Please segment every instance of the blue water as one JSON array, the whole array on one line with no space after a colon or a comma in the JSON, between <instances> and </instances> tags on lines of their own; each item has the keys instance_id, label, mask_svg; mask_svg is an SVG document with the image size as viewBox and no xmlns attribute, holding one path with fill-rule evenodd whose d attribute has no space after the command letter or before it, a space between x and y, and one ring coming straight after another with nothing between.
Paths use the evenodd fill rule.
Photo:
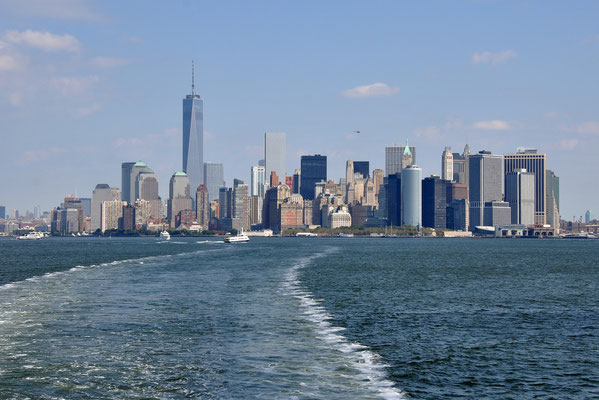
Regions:
<instances>
[{"instance_id":1,"label":"blue water","mask_svg":"<svg viewBox=\"0 0 599 400\"><path fill-rule=\"evenodd\" d=\"M173 239L169 244L150 238L50 238L37 241L0 240L0 398L127 398L288 399L515 398L599 398L599 240L547 240L255 238L248 244L226 245L215 240Z\"/></svg>"}]
</instances>

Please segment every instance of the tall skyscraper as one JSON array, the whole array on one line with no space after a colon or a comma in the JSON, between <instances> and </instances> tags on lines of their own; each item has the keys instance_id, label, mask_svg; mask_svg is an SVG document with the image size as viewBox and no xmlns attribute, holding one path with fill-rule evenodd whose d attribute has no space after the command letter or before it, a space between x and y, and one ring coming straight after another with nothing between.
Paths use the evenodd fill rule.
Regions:
<instances>
[{"instance_id":1,"label":"tall skyscraper","mask_svg":"<svg viewBox=\"0 0 599 400\"><path fill-rule=\"evenodd\" d=\"M414 165L409 165L401 172L401 200L402 206L401 210L402 218L402 225L409 225L418 227L422 226L422 169Z\"/></svg>"},{"instance_id":2,"label":"tall skyscraper","mask_svg":"<svg viewBox=\"0 0 599 400\"><path fill-rule=\"evenodd\" d=\"M283 179L286 175L286 138L285 133L273 132L265 132L265 143L264 147L265 155L265 176L270 177L272 171L275 171L278 177Z\"/></svg>"},{"instance_id":3,"label":"tall skyscraper","mask_svg":"<svg viewBox=\"0 0 599 400\"><path fill-rule=\"evenodd\" d=\"M401 173L390 174L386 179L387 181L384 186L384 192L379 194L379 206L386 214L389 225L400 226L401 224ZM384 194L384 197L381 196Z\"/></svg>"},{"instance_id":4,"label":"tall skyscraper","mask_svg":"<svg viewBox=\"0 0 599 400\"><path fill-rule=\"evenodd\" d=\"M354 183L354 161L352 160L347 160L346 163L346 185L350 185Z\"/></svg>"},{"instance_id":5,"label":"tall skyscraper","mask_svg":"<svg viewBox=\"0 0 599 400\"><path fill-rule=\"evenodd\" d=\"M6 207L4 206L0 206L0 219L6 219Z\"/></svg>"},{"instance_id":6,"label":"tall skyscraper","mask_svg":"<svg viewBox=\"0 0 599 400\"><path fill-rule=\"evenodd\" d=\"M190 196L190 186L189 179L184 172L178 172L173 174L170 180L169 189L169 195L167 215L169 223L171 228L176 228L176 217L181 211L188 210L192 210L192 200Z\"/></svg>"},{"instance_id":7,"label":"tall skyscraper","mask_svg":"<svg viewBox=\"0 0 599 400\"><path fill-rule=\"evenodd\" d=\"M121 191L117 188L112 188L107 184L97 184L94 190L92 195L91 214L91 232L95 232L97 229L101 229L101 218L102 202L107 201L121 201Z\"/></svg>"},{"instance_id":8,"label":"tall skyscraper","mask_svg":"<svg viewBox=\"0 0 599 400\"><path fill-rule=\"evenodd\" d=\"M546 170L546 200L547 224L558 230L560 225L559 206L559 177L556 176L554 172L550 170Z\"/></svg>"},{"instance_id":9,"label":"tall skyscraper","mask_svg":"<svg viewBox=\"0 0 599 400\"><path fill-rule=\"evenodd\" d=\"M240 219L240 227L245 230L249 230L250 226L250 217L249 190L248 185L243 183L243 181L236 180L233 190L232 209L232 217Z\"/></svg>"},{"instance_id":10,"label":"tall skyscraper","mask_svg":"<svg viewBox=\"0 0 599 400\"><path fill-rule=\"evenodd\" d=\"M535 175L535 224L543 225L546 224L546 209L545 205L546 197L546 155L538 153L536 149L517 148L517 153L504 155L504 173L507 174L517 169L525 169Z\"/></svg>"},{"instance_id":11,"label":"tall skyscraper","mask_svg":"<svg viewBox=\"0 0 599 400\"><path fill-rule=\"evenodd\" d=\"M266 182L265 167L261 166L251 166L251 196L259 196L260 198L264 198L265 184Z\"/></svg>"},{"instance_id":12,"label":"tall skyscraper","mask_svg":"<svg viewBox=\"0 0 599 400\"><path fill-rule=\"evenodd\" d=\"M224 177L224 171L223 164L219 163L206 162L204 165L204 183L208 189L210 201L219 199L219 189L225 186Z\"/></svg>"},{"instance_id":13,"label":"tall skyscraper","mask_svg":"<svg viewBox=\"0 0 599 400\"><path fill-rule=\"evenodd\" d=\"M404 168L408 166L416 163L416 148L408 146L408 142L406 139L406 146L389 146L385 148L385 176L397 173L401 173Z\"/></svg>"},{"instance_id":14,"label":"tall skyscraper","mask_svg":"<svg viewBox=\"0 0 599 400\"><path fill-rule=\"evenodd\" d=\"M301 189L301 169L295 169L293 177L293 188L292 193L295 194L299 194Z\"/></svg>"},{"instance_id":15,"label":"tall skyscraper","mask_svg":"<svg viewBox=\"0 0 599 400\"><path fill-rule=\"evenodd\" d=\"M327 181L327 156L317 154L312 156L306 155L301 157L301 174L300 193L303 199L312 200L315 198L315 186L317 182L323 181Z\"/></svg>"},{"instance_id":16,"label":"tall skyscraper","mask_svg":"<svg viewBox=\"0 0 599 400\"><path fill-rule=\"evenodd\" d=\"M205 185L200 185L196 191L196 219L197 223L201 225L204 230L208 230L209 226L210 216L210 204L208 190Z\"/></svg>"},{"instance_id":17,"label":"tall skyscraper","mask_svg":"<svg viewBox=\"0 0 599 400\"><path fill-rule=\"evenodd\" d=\"M526 171L526 169L516 169L506 174L505 179L505 201L508 202L511 208L511 224L533 225L535 222L535 175Z\"/></svg>"},{"instance_id":18,"label":"tall skyscraper","mask_svg":"<svg viewBox=\"0 0 599 400\"><path fill-rule=\"evenodd\" d=\"M438 229L442 229L446 228L447 222L447 190L449 181L441 179L439 176L433 175L422 180L422 226Z\"/></svg>"},{"instance_id":19,"label":"tall skyscraper","mask_svg":"<svg viewBox=\"0 0 599 400\"><path fill-rule=\"evenodd\" d=\"M354 168L354 174L358 173L362 175L363 179L366 179L370 177L369 162L370 161L355 161L353 162Z\"/></svg>"},{"instance_id":20,"label":"tall skyscraper","mask_svg":"<svg viewBox=\"0 0 599 400\"><path fill-rule=\"evenodd\" d=\"M194 72L192 63L192 83L191 94L187 95L183 102L183 130L182 167L189 179L190 186L195 191L201 184L205 183L204 179L203 144L203 100L195 92Z\"/></svg>"},{"instance_id":21,"label":"tall skyscraper","mask_svg":"<svg viewBox=\"0 0 599 400\"><path fill-rule=\"evenodd\" d=\"M468 158L470 154L470 150L468 145L466 143L463 154L457 153L452 153L453 163L453 181L457 183L468 184Z\"/></svg>"},{"instance_id":22,"label":"tall skyscraper","mask_svg":"<svg viewBox=\"0 0 599 400\"><path fill-rule=\"evenodd\" d=\"M136 163L134 162L122 162L121 181L121 196L123 201L130 202L131 194L131 173L133 168Z\"/></svg>"},{"instance_id":23,"label":"tall skyscraper","mask_svg":"<svg viewBox=\"0 0 599 400\"><path fill-rule=\"evenodd\" d=\"M469 218L470 230L474 230L474 227L483 225L484 221L484 211L485 203L495 201L502 201L502 155L492 155L490 151L480 151L479 154L470 155L468 160L469 166L468 177L469 175L469 210L470 214Z\"/></svg>"},{"instance_id":24,"label":"tall skyscraper","mask_svg":"<svg viewBox=\"0 0 599 400\"><path fill-rule=\"evenodd\" d=\"M146 166L138 173L135 182L135 197L136 201L141 199L149 202L150 206L150 216L155 219L163 219L163 203L159 195L158 179L152 169Z\"/></svg>"},{"instance_id":25,"label":"tall skyscraper","mask_svg":"<svg viewBox=\"0 0 599 400\"><path fill-rule=\"evenodd\" d=\"M451 181L454 179L453 174L454 176L453 167L453 155L450 148L446 147L442 155L442 174L441 176L443 180Z\"/></svg>"},{"instance_id":26,"label":"tall skyscraper","mask_svg":"<svg viewBox=\"0 0 599 400\"><path fill-rule=\"evenodd\" d=\"M232 218L232 188L222 187L219 190L220 217L221 218Z\"/></svg>"}]
</instances>

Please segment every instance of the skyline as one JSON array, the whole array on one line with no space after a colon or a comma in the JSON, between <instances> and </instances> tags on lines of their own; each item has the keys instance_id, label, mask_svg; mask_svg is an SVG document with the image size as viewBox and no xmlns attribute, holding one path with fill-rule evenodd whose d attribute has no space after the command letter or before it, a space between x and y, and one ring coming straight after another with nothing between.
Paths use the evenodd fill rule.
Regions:
<instances>
[{"instance_id":1,"label":"skyline","mask_svg":"<svg viewBox=\"0 0 599 400\"><path fill-rule=\"evenodd\" d=\"M325 154L329 159L327 175L335 180L345 175L345 160L369 160L371 169L384 167L384 148L395 143L402 145L407 140L418 149L418 161L423 177L441 174L441 154L446 145L459 152L468 143L473 153L486 149L496 154L513 153L518 146L535 147L547 155L547 167L562 178L561 215L565 220L594 208L599 189L585 183L597 173L592 148L598 144L597 82L590 78L599 58L599 32L591 18L598 6L586 1L555 12L556 2L521 7L522 2L496 3L459 2L455 7L433 2L439 10L447 9L452 21L433 16L419 28L419 37L405 35L416 28L405 16L425 14L425 6L382 3L370 7L351 2L342 11L329 4L317 9L315 3L255 7L236 2L234 7L193 3L141 8L148 21L124 24L136 6L86 2L79 2L76 15L58 14L73 3L58 1L52 15L41 3L29 2L28 13L6 2L0 3L3 30L0 34L0 117L6 123L0 130L6 147L1 202L9 209L50 209L71 193L88 198L98 182L119 187L121 162L142 160L157 173L162 199L167 198L169 177L181 168L181 100L190 90L189 62L196 59L196 91L205 102L205 161L223 163L227 186L236 178L249 182L250 168L262 158L264 132L286 132L288 176L300 165L300 155ZM193 41L184 35L190 24L174 24L173 13L182 21L199 19L209 39ZM558 20L566 26L559 35L544 26L540 16ZM162 12L172 34L148 30ZM340 12L338 31L332 32L325 17ZM527 20L526 35L518 38L518 20ZM477 15L481 18L458 29L461 20ZM565 51L569 57L547 58L557 49ZM220 27L214 22L225 14L230 17ZM394 24L393 15L403 17L402 24ZM285 29L272 36L272 25ZM579 16L575 25L567 16ZM507 14L513 18L505 22L500 19ZM486 23L488 31L477 32ZM271 22L260 29L260 21ZM550 37L551 46L541 42ZM363 21L355 28L359 16Z\"/></svg>"}]
</instances>

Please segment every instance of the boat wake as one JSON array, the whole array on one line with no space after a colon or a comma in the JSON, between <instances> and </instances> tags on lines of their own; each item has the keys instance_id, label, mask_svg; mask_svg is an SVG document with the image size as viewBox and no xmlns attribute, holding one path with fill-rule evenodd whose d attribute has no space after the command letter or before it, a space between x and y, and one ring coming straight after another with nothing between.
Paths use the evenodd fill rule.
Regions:
<instances>
[{"instance_id":1,"label":"boat wake","mask_svg":"<svg viewBox=\"0 0 599 400\"><path fill-rule=\"evenodd\" d=\"M389 366L381 361L380 356L364 345L351 341L342 334L345 328L333 325L330 321L332 317L323 305L321 300L316 299L310 291L302 284L299 276L301 270L315 260L334 252L335 248L330 248L321 253L301 259L287 271L283 285L284 293L298 300L304 319L310 322L312 328L318 338L324 342L327 346L336 350L344 357L358 374L356 376L358 383L365 386L377 396L386 399L404 399L405 395L402 391L395 387L394 383L389 379L386 370Z\"/></svg>"}]
</instances>

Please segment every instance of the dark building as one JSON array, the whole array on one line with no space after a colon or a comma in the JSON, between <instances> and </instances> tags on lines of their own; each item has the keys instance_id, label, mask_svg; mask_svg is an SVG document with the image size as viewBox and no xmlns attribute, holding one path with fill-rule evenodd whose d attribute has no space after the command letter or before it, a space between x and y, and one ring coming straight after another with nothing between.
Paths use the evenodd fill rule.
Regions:
<instances>
[{"instance_id":1,"label":"dark building","mask_svg":"<svg viewBox=\"0 0 599 400\"><path fill-rule=\"evenodd\" d=\"M121 218L119 218L119 229L126 231L133 230L136 228L135 221L135 207L132 205L123 206L123 213Z\"/></svg>"},{"instance_id":2,"label":"dark building","mask_svg":"<svg viewBox=\"0 0 599 400\"><path fill-rule=\"evenodd\" d=\"M5 206L0 206L0 219L6 219L6 210Z\"/></svg>"},{"instance_id":3,"label":"dark building","mask_svg":"<svg viewBox=\"0 0 599 400\"><path fill-rule=\"evenodd\" d=\"M296 172L293 176L293 185L291 189L293 194L299 194L300 192L300 188L301 172L298 170L296 170Z\"/></svg>"},{"instance_id":4,"label":"dark building","mask_svg":"<svg viewBox=\"0 0 599 400\"><path fill-rule=\"evenodd\" d=\"M184 227L188 227L192 225L195 216L195 212L192 210L181 210L176 216L175 222L176 220L175 227L177 228L183 225Z\"/></svg>"},{"instance_id":5,"label":"dark building","mask_svg":"<svg viewBox=\"0 0 599 400\"><path fill-rule=\"evenodd\" d=\"M327 180L327 156L322 156L318 154L311 156L301 156L301 163L300 193L304 199L313 200L315 196L315 184L318 182Z\"/></svg>"},{"instance_id":6,"label":"dark building","mask_svg":"<svg viewBox=\"0 0 599 400\"><path fill-rule=\"evenodd\" d=\"M350 205L349 209L351 216L352 227L359 227L364 226L369 219L373 217L374 206L356 205Z\"/></svg>"},{"instance_id":7,"label":"dark building","mask_svg":"<svg viewBox=\"0 0 599 400\"><path fill-rule=\"evenodd\" d=\"M468 186L465 184L453 182L447 182L447 204L451 204L455 200L468 199Z\"/></svg>"},{"instance_id":8,"label":"dark building","mask_svg":"<svg viewBox=\"0 0 599 400\"><path fill-rule=\"evenodd\" d=\"M440 229L446 228L447 222L446 212L447 204L447 189L448 181L442 179L438 176L431 176L422 180L422 226L431 228Z\"/></svg>"},{"instance_id":9,"label":"dark building","mask_svg":"<svg viewBox=\"0 0 599 400\"><path fill-rule=\"evenodd\" d=\"M385 186L385 191L387 200L386 203L388 224L397 226L401 226L401 173L390 174L387 178L387 182Z\"/></svg>"},{"instance_id":10,"label":"dark building","mask_svg":"<svg viewBox=\"0 0 599 400\"><path fill-rule=\"evenodd\" d=\"M452 201L447 207L447 223L446 227L453 230L466 231L468 228L468 203L466 199L457 199Z\"/></svg>"},{"instance_id":11,"label":"dark building","mask_svg":"<svg viewBox=\"0 0 599 400\"><path fill-rule=\"evenodd\" d=\"M232 218L232 192L233 194L232 188L222 187L219 190L220 215L220 218Z\"/></svg>"},{"instance_id":12,"label":"dark building","mask_svg":"<svg viewBox=\"0 0 599 400\"><path fill-rule=\"evenodd\" d=\"M369 165L369 161L355 161L353 162L354 170L354 174L359 173L361 174L364 179L367 179L370 175Z\"/></svg>"}]
</instances>

